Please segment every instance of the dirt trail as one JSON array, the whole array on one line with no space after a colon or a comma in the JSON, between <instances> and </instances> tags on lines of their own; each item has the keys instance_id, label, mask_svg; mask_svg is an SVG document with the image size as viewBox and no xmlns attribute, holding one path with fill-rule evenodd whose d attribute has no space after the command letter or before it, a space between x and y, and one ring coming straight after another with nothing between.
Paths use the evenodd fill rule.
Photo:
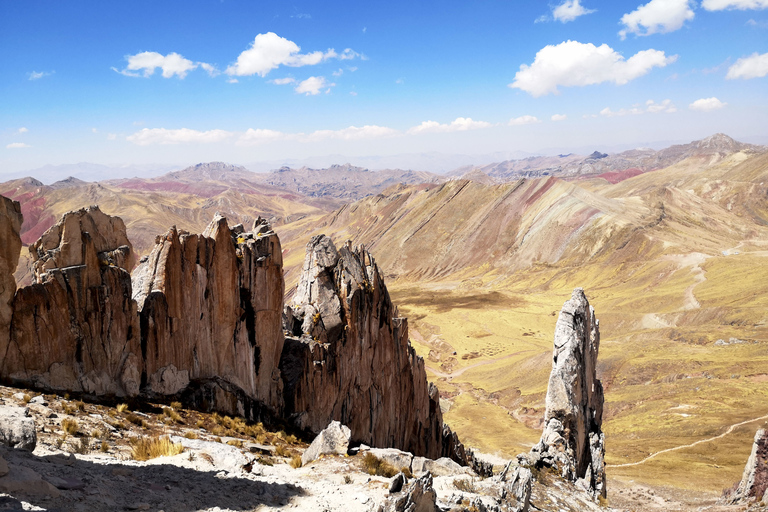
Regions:
<instances>
[{"instance_id":1,"label":"dirt trail","mask_svg":"<svg viewBox=\"0 0 768 512\"><path fill-rule=\"evenodd\" d=\"M614 468L636 466L642 464L655 457L662 454L692 447L696 445L713 441L722 438L731 433L736 428L743 425L757 421L764 420L768 420L768 415L740 422L732 425L723 433L717 436L700 440L692 443L671 448L666 449L653 453L641 460L633 463L617 464L612 464L608 467Z\"/></svg>"}]
</instances>

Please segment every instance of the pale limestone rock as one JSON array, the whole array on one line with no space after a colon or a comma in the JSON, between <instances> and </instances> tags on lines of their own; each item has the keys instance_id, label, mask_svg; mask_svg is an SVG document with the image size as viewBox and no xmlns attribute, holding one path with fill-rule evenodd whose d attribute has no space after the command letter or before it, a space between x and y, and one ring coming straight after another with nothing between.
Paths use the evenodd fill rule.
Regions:
<instances>
[{"instance_id":1,"label":"pale limestone rock","mask_svg":"<svg viewBox=\"0 0 768 512\"><path fill-rule=\"evenodd\" d=\"M284 329L288 332L280 364L284 386L285 414L298 427L318 432L334 419L350 426L353 441L380 447L393 447L431 458L447 455L464 464L466 453L454 434L443 424L437 388L428 384L423 359L417 356L409 343L407 319L398 317L378 268L367 250L346 245L337 250L330 238L319 234L308 243L304 266L293 302L284 312Z\"/></svg>"},{"instance_id":2,"label":"pale limestone rock","mask_svg":"<svg viewBox=\"0 0 768 512\"><path fill-rule=\"evenodd\" d=\"M23 407L0 406L0 443L9 447L29 451L34 451L37 443L37 437L34 419L30 414L29 408Z\"/></svg>"},{"instance_id":3,"label":"pale limestone rock","mask_svg":"<svg viewBox=\"0 0 768 512\"><path fill-rule=\"evenodd\" d=\"M604 437L601 428L604 397L602 385L596 376L596 369L600 338L598 321L581 288L573 290L572 298L564 304L557 322L554 339L553 366L549 381L546 398L545 428L540 441L529 454L520 458L534 464L557 467L564 478L579 483L596 497L605 495Z\"/></svg>"},{"instance_id":4,"label":"pale limestone rock","mask_svg":"<svg viewBox=\"0 0 768 512\"><path fill-rule=\"evenodd\" d=\"M280 240L267 224L258 223L256 232L245 233L241 228L230 230L225 218L217 214L202 235L192 235L173 228L157 238L155 247L133 272L134 297L139 305L145 369L148 379L147 393L163 395L182 393L192 405L257 419L282 408L282 386L278 365L283 344L281 319L284 288Z\"/></svg>"},{"instance_id":5,"label":"pale limestone rock","mask_svg":"<svg viewBox=\"0 0 768 512\"><path fill-rule=\"evenodd\" d=\"M393 448L372 448L367 450L367 452L390 465L398 471L404 468L412 469L411 468L414 458L413 454Z\"/></svg>"},{"instance_id":6,"label":"pale limestone rock","mask_svg":"<svg viewBox=\"0 0 768 512\"><path fill-rule=\"evenodd\" d=\"M351 433L350 429L336 421L332 421L325 429L318 434L302 455L302 466L310 462L315 460L324 454L335 454L346 455L349 445Z\"/></svg>"},{"instance_id":7,"label":"pale limestone rock","mask_svg":"<svg viewBox=\"0 0 768 512\"><path fill-rule=\"evenodd\" d=\"M378 512L439 512L436 502L437 498L437 494L433 487L433 478L431 474L427 474L419 478L412 480L403 491L389 498L378 508Z\"/></svg>"},{"instance_id":8,"label":"pale limestone rock","mask_svg":"<svg viewBox=\"0 0 768 512\"><path fill-rule=\"evenodd\" d=\"M446 457L442 457L436 460L420 457L414 457L411 468L414 475L422 475L426 473L430 473L434 476L455 476L469 474L474 474L468 467L459 465L458 463Z\"/></svg>"},{"instance_id":9,"label":"pale limestone rock","mask_svg":"<svg viewBox=\"0 0 768 512\"><path fill-rule=\"evenodd\" d=\"M20 232L23 219L20 204L0 195L0 346L7 345L9 336L11 319L13 312L12 305L16 287L14 275L20 255L21 243Z\"/></svg>"},{"instance_id":10,"label":"pale limestone rock","mask_svg":"<svg viewBox=\"0 0 768 512\"><path fill-rule=\"evenodd\" d=\"M746 464L742 478L736 490L722 500L726 504L741 504L749 502L751 500L762 501L768 492L768 431L760 428L755 434L752 450L749 458Z\"/></svg>"}]
</instances>

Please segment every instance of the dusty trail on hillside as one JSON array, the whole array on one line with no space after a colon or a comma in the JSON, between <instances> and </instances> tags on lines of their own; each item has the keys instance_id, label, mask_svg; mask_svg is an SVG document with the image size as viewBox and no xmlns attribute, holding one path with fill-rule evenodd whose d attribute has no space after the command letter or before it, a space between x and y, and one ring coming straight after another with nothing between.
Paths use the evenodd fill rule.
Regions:
<instances>
[{"instance_id":1,"label":"dusty trail on hillside","mask_svg":"<svg viewBox=\"0 0 768 512\"><path fill-rule=\"evenodd\" d=\"M700 440L692 443L671 448L666 449L653 453L641 460L633 463L617 464L613 464L609 465L610 468L614 468L636 466L642 464L655 457L662 454L687 448L720 439L731 433L737 427L757 421L764 420L768 420L768 414L760 417L743 421L739 423L731 425L725 432L717 436Z\"/></svg>"}]
</instances>

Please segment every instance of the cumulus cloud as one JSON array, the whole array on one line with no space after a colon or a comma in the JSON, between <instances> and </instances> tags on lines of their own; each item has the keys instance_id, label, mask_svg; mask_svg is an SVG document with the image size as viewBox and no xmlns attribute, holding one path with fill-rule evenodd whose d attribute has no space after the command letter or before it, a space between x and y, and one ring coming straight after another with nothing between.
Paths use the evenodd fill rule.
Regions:
<instances>
[{"instance_id":1,"label":"cumulus cloud","mask_svg":"<svg viewBox=\"0 0 768 512\"><path fill-rule=\"evenodd\" d=\"M220 142L232 136L232 132L218 129L206 131L199 131L185 128L177 129L171 129L157 128L151 129L145 128L127 137L127 140L137 145L144 146L158 144L164 145L190 143L209 143Z\"/></svg>"},{"instance_id":2,"label":"cumulus cloud","mask_svg":"<svg viewBox=\"0 0 768 512\"><path fill-rule=\"evenodd\" d=\"M693 0L652 0L646 4L639 6L635 11L623 15L620 22L626 27L618 33L623 40L628 33L645 36L657 33L666 33L675 31L681 28L685 21L692 20L695 15L691 6Z\"/></svg>"},{"instance_id":3,"label":"cumulus cloud","mask_svg":"<svg viewBox=\"0 0 768 512\"><path fill-rule=\"evenodd\" d=\"M139 77L139 76L148 77L152 76L159 67L162 71L162 76L169 79L175 75L180 79L184 79L188 73L200 66L211 74L214 67L205 63L195 63L174 52L164 56L156 52L142 52L135 55L129 55L125 57L128 63L125 69L119 70L113 67L114 71L126 76Z\"/></svg>"},{"instance_id":4,"label":"cumulus cloud","mask_svg":"<svg viewBox=\"0 0 768 512\"><path fill-rule=\"evenodd\" d=\"M56 72L52 71L53 72L39 72L33 71L29 73L28 74L28 80L33 81L38 80L44 77L49 76Z\"/></svg>"},{"instance_id":5,"label":"cumulus cloud","mask_svg":"<svg viewBox=\"0 0 768 512\"><path fill-rule=\"evenodd\" d=\"M330 88L336 85L335 83L330 83L323 77L318 77L312 76L305 80L298 83L298 84L295 88L296 93L308 95L318 95L324 88L326 93L330 93Z\"/></svg>"},{"instance_id":6,"label":"cumulus cloud","mask_svg":"<svg viewBox=\"0 0 768 512\"><path fill-rule=\"evenodd\" d=\"M751 56L738 59L729 69L726 75L726 79L747 79L763 77L768 75L768 53L763 54L753 53Z\"/></svg>"},{"instance_id":7,"label":"cumulus cloud","mask_svg":"<svg viewBox=\"0 0 768 512\"><path fill-rule=\"evenodd\" d=\"M278 131L267 129L257 129L249 128L246 132L239 137L237 143L239 145L257 145L281 140L285 140L296 137L293 135Z\"/></svg>"},{"instance_id":8,"label":"cumulus cloud","mask_svg":"<svg viewBox=\"0 0 768 512\"><path fill-rule=\"evenodd\" d=\"M542 122L534 116L529 115L525 115L519 117L510 119L508 125L512 126L532 124L538 123Z\"/></svg>"},{"instance_id":9,"label":"cumulus cloud","mask_svg":"<svg viewBox=\"0 0 768 512\"><path fill-rule=\"evenodd\" d=\"M15 143L11 143L6 146L7 149L18 149L27 148L31 147L31 146L25 143L17 142Z\"/></svg>"},{"instance_id":10,"label":"cumulus cloud","mask_svg":"<svg viewBox=\"0 0 768 512\"><path fill-rule=\"evenodd\" d=\"M648 113L663 113L661 112L672 113L677 112L677 109L670 99L666 99L659 103L649 99L645 103L645 107L639 104L634 105L629 108L622 108L616 111L612 110L609 106L600 111L599 114L604 117L619 117L631 115L638 115ZM585 118L592 117L597 117L595 114L590 116L584 116Z\"/></svg>"},{"instance_id":11,"label":"cumulus cloud","mask_svg":"<svg viewBox=\"0 0 768 512\"><path fill-rule=\"evenodd\" d=\"M703 0L702 5L703 8L710 11L729 10L739 10L760 9L764 9L768 8L768 0Z\"/></svg>"},{"instance_id":12,"label":"cumulus cloud","mask_svg":"<svg viewBox=\"0 0 768 512\"><path fill-rule=\"evenodd\" d=\"M553 8L552 12L554 20L564 23L570 22L583 15L595 12L595 10L587 9L581 5L579 0L565 0L563 3Z\"/></svg>"},{"instance_id":13,"label":"cumulus cloud","mask_svg":"<svg viewBox=\"0 0 768 512\"><path fill-rule=\"evenodd\" d=\"M296 83L296 79L292 78L283 78L279 79L274 79L269 82L278 85L286 85Z\"/></svg>"},{"instance_id":14,"label":"cumulus cloud","mask_svg":"<svg viewBox=\"0 0 768 512\"><path fill-rule=\"evenodd\" d=\"M221 73L220 72L216 67L212 65L207 63L202 62L198 65L207 72L210 77L214 77L219 75Z\"/></svg>"},{"instance_id":15,"label":"cumulus cloud","mask_svg":"<svg viewBox=\"0 0 768 512\"><path fill-rule=\"evenodd\" d=\"M406 132L410 134L427 133L443 133L478 129L490 127L491 123L480 121L475 121L470 118L460 117L448 124L442 124L435 121L424 121L419 125L411 128Z\"/></svg>"},{"instance_id":16,"label":"cumulus cloud","mask_svg":"<svg viewBox=\"0 0 768 512\"><path fill-rule=\"evenodd\" d=\"M18 133L27 133L29 130L25 127L21 127L18 129Z\"/></svg>"},{"instance_id":17,"label":"cumulus cloud","mask_svg":"<svg viewBox=\"0 0 768 512\"><path fill-rule=\"evenodd\" d=\"M646 100L646 111L650 113L658 113L662 112L667 113L672 113L677 112L677 109L670 99L664 99L661 103L657 103L653 100Z\"/></svg>"},{"instance_id":18,"label":"cumulus cloud","mask_svg":"<svg viewBox=\"0 0 768 512\"><path fill-rule=\"evenodd\" d=\"M610 82L621 85L648 73L653 67L663 67L675 61L677 56L667 57L664 52L652 49L641 51L626 59L606 44L597 47L590 43L582 43L570 40L556 45L549 45L538 51L531 66L523 64L508 87L521 89L536 97L552 93L559 94L558 87L582 86Z\"/></svg>"},{"instance_id":19,"label":"cumulus cloud","mask_svg":"<svg viewBox=\"0 0 768 512\"><path fill-rule=\"evenodd\" d=\"M563 114L555 114L551 116L551 120L554 121L562 121L567 119L567 115Z\"/></svg>"},{"instance_id":20,"label":"cumulus cloud","mask_svg":"<svg viewBox=\"0 0 768 512\"><path fill-rule=\"evenodd\" d=\"M607 117L613 117L631 115L635 115L642 114L643 110L639 108L635 107L628 109L621 109L618 111L613 111L608 107L607 107L600 111L600 115Z\"/></svg>"},{"instance_id":21,"label":"cumulus cloud","mask_svg":"<svg viewBox=\"0 0 768 512\"><path fill-rule=\"evenodd\" d=\"M309 65L315 65L332 58L343 60L348 60L363 56L348 48L339 54L334 49L329 49L325 52L319 51L301 54L301 49L296 43L271 32L263 34L258 34L249 48L239 55L236 62L228 67L225 71L230 76L249 76L257 74L262 77L267 75L272 70L282 65L293 67L299 67Z\"/></svg>"},{"instance_id":22,"label":"cumulus cloud","mask_svg":"<svg viewBox=\"0 0 768 512\"><path fill-rule=\"evenodd\" d=\"M699 99L690 104L689 107L690 110L701 111L705 112L720 109L727 105L727 103L722 102L714 96L710 98L705 98Z\"/></svg>"},{"instance_id":23,"label":"cumulus cloud","mask_svg":"<svg viewBox=\"0 0 768 512\"><path fill-rule=\"evenodd\" d=\"M313 141L325 139L357 140L365 139L391 137L401 134L400 132L391 128L374 125L367 125L360 127L352 126L338 130L319 130L314 132L308 136L309 140Z\"/></svg>"}]
</instances>

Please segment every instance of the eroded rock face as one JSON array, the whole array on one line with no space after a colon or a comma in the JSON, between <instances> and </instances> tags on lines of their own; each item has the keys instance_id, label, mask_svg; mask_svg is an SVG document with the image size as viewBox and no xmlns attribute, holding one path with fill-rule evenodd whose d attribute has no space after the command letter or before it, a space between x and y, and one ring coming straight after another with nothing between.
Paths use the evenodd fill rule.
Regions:
<instances>
[{"instance_id":1,"label":"eroded rock face","mask_svg":"<svg viewBox=\"0 0 768 512\"><path fill-rule=\"evenodd\" d=\"M745 467L742 479L735 490L727 496L722 501L728 504L742 504L753 500L758 501L764 501L768 496L768 431L760 428L755 435L752 451Z\"/></svg>"},{"instance_id":2,"label":"eroded rock face","mask_svg":"<svg viewBox=\"0 0 768 512\"><path fill-rule=\"evenodd\" d=\"M600 340L599 323L581 288L573 290L572 298L565 303L557 321L554 340L553 366L549 381L546 398L545 428L540 441L527 457L532 464L558 467L563 477L579 483L595 496L605 496L604 437L601 429L604 398L602 385L595 375Z\"/></svg>"},{"instance_id":3,"label":"eroded rock face","mask_svg":"<svg viewBox=\"0 0 768 512\"><path fill-rule=\"evenodd\" d=\"M12 303L16 288L16 283L13 275L19 260L21 245L20 231L23 219L20 204L0 195L0 344L7 345L12 315Z\"/></svg>"},{"instance_id":4,"label":"eroded rock face","mask_svg":"<svg viewBox=\"0 0 768 512\"><path fill-rule=\"evenodd\" d=\"M333 420L340 421L351 429L353 441L381 447L393 447L435 459L447 455L464 464L466 459L463 447L447 426L443 425L437 388L428 384L423 359L417 356L409 343L407 319L398 317L378 268L368 252L348 245L337 250L330 238L320 234L309 242L302 274L293 303L285 309L284 328L288 333L280 364L284 384L285 414L297 426L317 433Z\"/></svg>"},{"instance_id":5,"label":"eroded rock face","mask_svg":"<svg viewBox=\"0 0 768 512\"><path fill-rule=\"evenodd\" d=\"M278 237L264 221L258 219L251 232L245 232L241 226L230 229L225 218L217 215L202 235L194 235L171 228L165 235L159 236L151 253L133 272L134 294L140 310L142 349L147 394L168 395L184 393L188 401L204 409L213 409L254 419L263 417L262 405L279 412L282 403L281 382L278 366L283 343L281 319L284 288L281 247Z\"/></svg>"},{"instance_id":6,"label":"eroded rock face","mask_svg":"<svg viewBox=\"0 0 768 512\"><path fill-rule=\"evenodd\" d=\"M138 321L135 302L131 300L130 276L126 270L133 258L122 221L104 214L95 206L65 214L61 221L46 232L31 249L35 262L36 283L18 290L14 298L10 340L0 346L0 352L5 356L0 363L0 375L12 382L38 388L82 392L93 395L133 396L139 392L141 366ZM104 236L100 230L110 230L109 236ZM67 265L63 268L54 268L58 264Z\"/></svg>"}]
</instances>

